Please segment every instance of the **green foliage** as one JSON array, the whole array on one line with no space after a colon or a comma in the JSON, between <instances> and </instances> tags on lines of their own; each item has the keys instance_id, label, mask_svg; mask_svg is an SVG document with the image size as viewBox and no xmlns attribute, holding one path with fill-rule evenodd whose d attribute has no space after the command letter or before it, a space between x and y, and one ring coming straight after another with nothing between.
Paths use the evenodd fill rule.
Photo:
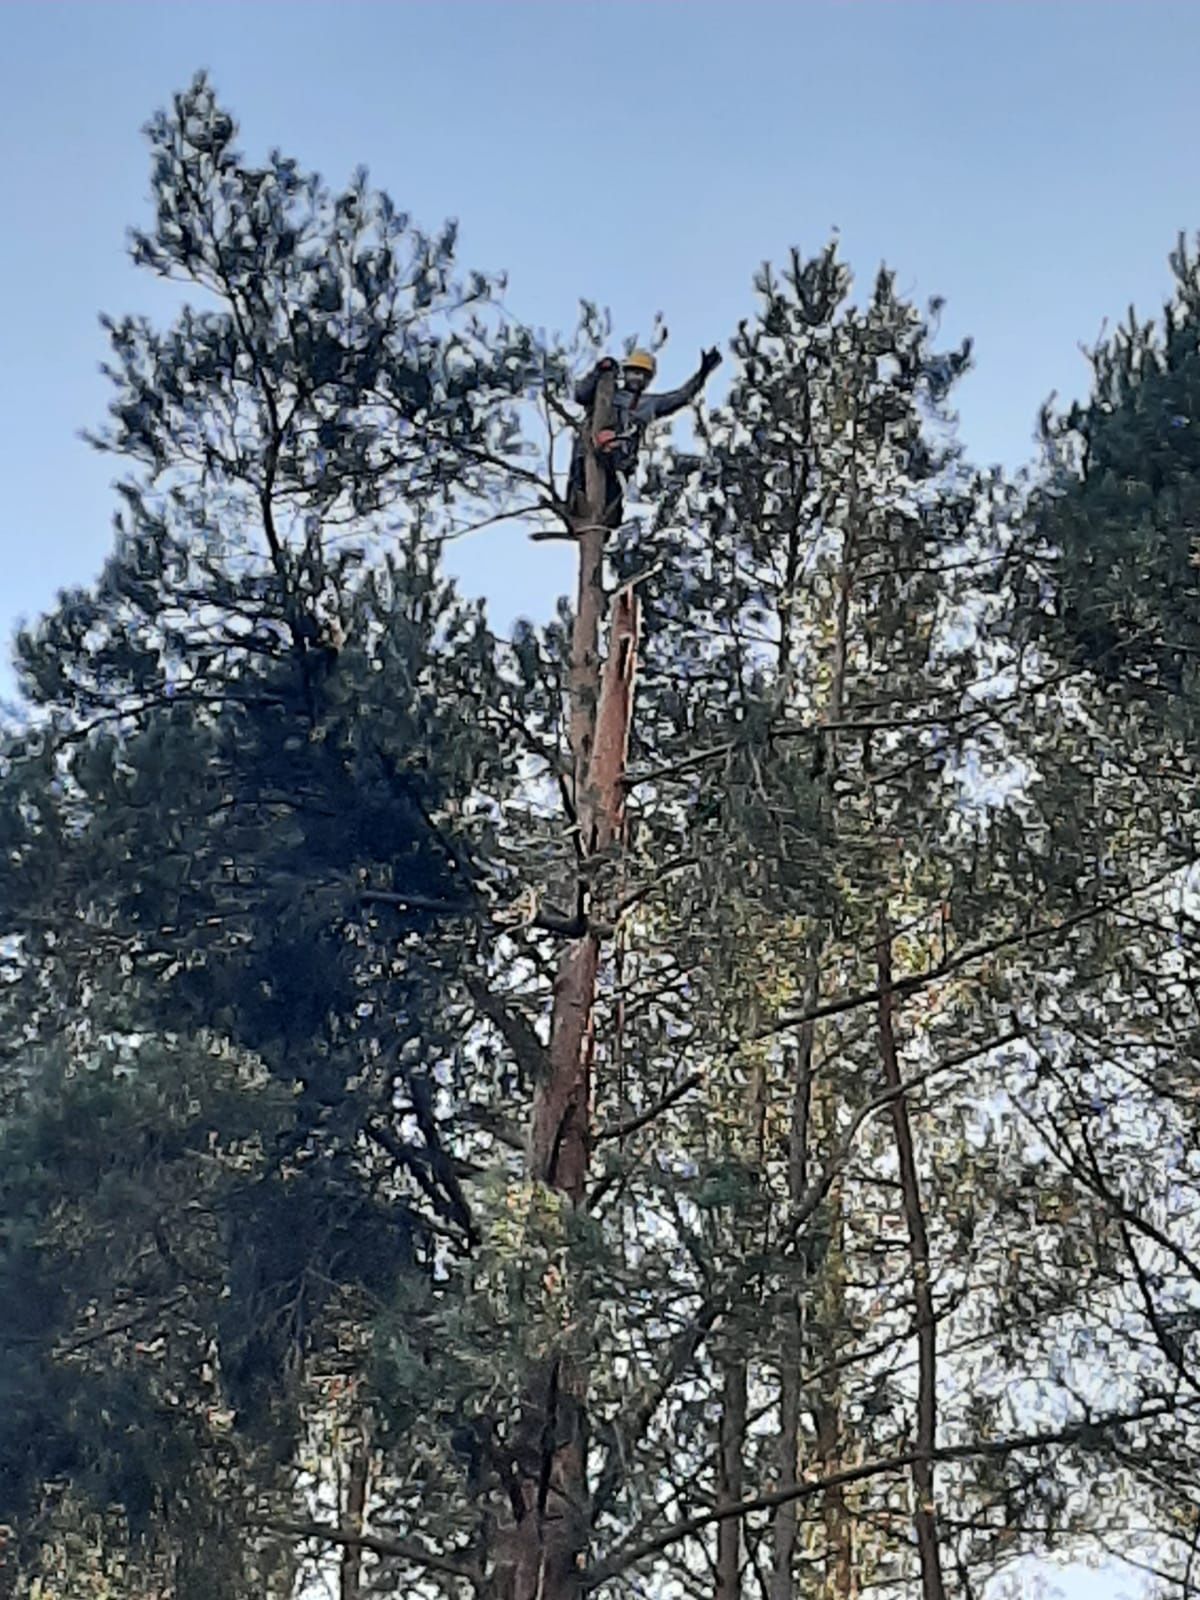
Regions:
<instances>
[{"instance_id":1,"label":"green foliage","mask_svg":"<svg viewBox=\"0 0 1200 1600\"><path fill-rule=\"evenodd\" d=\"M287 1507L304 1480L308 1433L330 1373L353 1380L370 1340L370 1318L476 1236L455 1164L442 1142L447 1086L480 1069L463 1036L454 972L487 956L479 929L516 889L495 851L496 799L513 783L511 742L482 723L498 671L482 616L440 577L430 517L449 493L503 495L507 404L527 378L528 341L478 321L491 286L453 278L453 231L424 238L361 178L338 196L279 156L254 170L232 149L232 122L201 79L150 127L157 224L133 239L135 260L200 292L215 309L185 310L165 333L137 318L112 323L113 426L97 442L129 464L114 553L94 590L73 592L17 645L31 721L8 736L0 769L0 829L8 866L0 899L4 968L5 1286L22 1308L1 1428L0 1516L19 1525L24 1559L52 1546L57 1517L121 1514L101 1539L144 1543L146 1572L172 1564L185 1520L214 1541L214 1560L174 1574L178 1592L237 1593L267 1578L268 1554L243 1517L261 1496Z\"/></svg>"},{"instance_id":2,"label":"green foliage","mask_svg":"<svg viewBox=\"0 0 1200 1600\"><path fill-rule=\"evenodd\" d=\"M111 321L113 415L98 443L128 465L114 550L103 576L18 639L26 715L0 748L0 1295L0 1499L27 1592L291 1598L350 1561L334 1539L366 1461L371 1580L381 1591L489 1595L504 1530L551 1452L586 1437L595 1590L692 1588L712 1557L711 1509L729 1489L731 1449L747 1493L790 1484L796 1513L746 1516L742 1557L791 1586L853 1554L859 1584L904 1594L914 1582L905 1470L881 1468L834 1495L801 1479L910 1451L916 1272L884 1073L889 1016L914 1144L938 1329L939 1539L965 1593L1014 1557L1184 1503L1195 1458L1185 1377L1194 1290L1194 928L1180 874L1195 861L1194 772L1176 720L1145 716L1150 688L1190 703L1191 431L1154 420L1189 416L1198 298L1190 257L1163 338L1133 327L1097 352L1097 395L1061 425L1053 470L1029 505L960 458L949 405L971 349L941 350L935 323L883 271L859 298L834 248L759 275L757 309L736 331L732 388L699 426L699 455L665 450L640 486L658 502L608 553L644 602L625 843L583 866L565 789L569 612L500 644L439 571L442 542L472 514L552 511L555 493L521 431L531 381L553 414L568 358L506 325L480 275L455 272L453 231L423 236L361 177L337 194L278 154L256 168L235 152L233 123L202 78L150 127L156 224L133 238L134 258L202 298L164 330L137 318ZM522 1145L547 1052L563 925L578 905L604 910L588 1206L528 1181ZM1162 1417L1111 1429L1107 1412L1144 1404ZM880 1007L881 948L894 967L893 1007ZM608 331L585 304L581 347ZM1165 1438L1181 1468L1164 1490Z\"/></svg>"},{"instance_id":3,"label":"green foliage","mask_svg":"<svg viewBox=\"0 0 1200 1600\"><path fill-rule=\"evenodd\" d=\"M140 1540L182 1526L202 1491L196 1461L211 1463L211 1495L221 1477L229 1487L256 1443L249 1435L237 1447L221 1424L221 1366L238 1355L237 1340L218 1336L220 1294L229 1276L225 1230L227 1216L259 1194L272 1139L291 1121L290 1098L221 1046L115 1041L70 1064L59 1054L28 1062L27 1086L0 1126L1 1285L6 1298L0 1439L0 1514L33 1544L41 1512L53 1528L54 1507L66 1487L74 1499L99 1509L119 1505L129 1536ZM280 1244L263 1229L257 1247L266 1256Z\"/></svg>"},{"instance_id":4,"label":"green foliage","mask_svg":"<svg viewBox=\"0 0 1200 1600\"><path fill-rule=\"evenodd\" d=\"M1162 712L1164 692L1171 713L1190 719L1200 642L1197 626L1197 528L1200 524L1200 264L1182 237L1170 260L1176 285L1160 321L1141 322L1131 308L1128 321L1090 351L1093 379L1091 397L1058 417L1047 412L1044 423L1050 470L1035 499L1029 526L1045 547L1060 626L1080 661L1111 689Z\"/></svg>"}]
</instances>

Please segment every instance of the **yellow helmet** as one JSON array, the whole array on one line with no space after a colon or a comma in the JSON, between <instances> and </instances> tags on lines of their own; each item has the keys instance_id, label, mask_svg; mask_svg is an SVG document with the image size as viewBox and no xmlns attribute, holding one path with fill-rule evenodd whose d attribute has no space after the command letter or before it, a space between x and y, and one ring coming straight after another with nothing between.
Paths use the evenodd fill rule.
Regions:
<instances>
[{"instance_id":1,"label":"yellow helmet","mask_svg":"<svg viewBox=\"0 0 1200 1600\"><path fill-rule=\"evenodd\" d=\"M657 363L653 354L643 349L635 349L626 356L623 362L623 368L644 372L651 380L657 373Z\"/></svg>"}]
</instances>

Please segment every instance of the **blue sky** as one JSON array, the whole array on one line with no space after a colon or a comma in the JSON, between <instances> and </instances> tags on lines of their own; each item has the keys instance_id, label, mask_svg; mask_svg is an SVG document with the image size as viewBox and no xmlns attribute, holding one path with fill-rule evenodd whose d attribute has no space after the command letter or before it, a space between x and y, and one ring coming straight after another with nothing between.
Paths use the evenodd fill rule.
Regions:
<instances>
[{"instance_id":1,"label":"blue sky","mask_svg":"<svg viewBox=\"0 0 1200 1600\"><path fill-rule=\"evenodd\" d=\"M100 422L106 400L97 312L156 309L157 288L125 262L124 228L146 217L147 167L139 128L202 65L241 122L243 147L256 156L275 143L336 181L360 163L423 223L458 216L464 264L510 270L512 307L535 325L569 328L580 295L611 305L619 332L645 331L660 308L672 329L664 375L682 378L702 344L724 341L752 304L751 276L762 259L820 247L836 225L847 258L864 277L886 259L906 291L947 297L946 335L974 334L978 366L961 391L962 435L975 458L1016 467L1031 457L1036 411L1052 389L1073 394L1087 382L1079 346L1131 303L1154 313L1170 281L1165 260L1179 230L1200 228L1194 121L1200 18L1197 0L974 0L707 4L700 0L391 3L8 4L0 8L0 297L0 458L4 563L0 630L50 605L59 586L88 580L108 548L114 464L79 443L77 429ZM501 628L516 614L544 615L570 579L567 554L507 530L478 536L455 555L467 588L490 596ZM1118 1590L1090 1577L1077 1590L1098 1600Z\"/></svg>"},{"instance_id":2,"label":"blue sky","mask_svg":"<svg viewBox=\"0 0 1200 1600\"><path fill-rule=\"evenodd\" d=\"M1200 52L1200 5L1166 0L828 4L798 0L712 5L696 0L321 4L41 3L0 7L1 295L3 550L0 629L51 604L57 587L91 577L108 547L114 462L91 454L75 433L101 419L106 399L97 311L154 310L159 287L125 262L124 228L147 215L143 120L203 64L238 117L251 154L275 142L336 181L360 162L424 223L460 217L464 262L511 271L511 304L533 324L569 328L581 294L611 305L619 332L645 331L660 308L673 329L664 375L682 377L702 343L724 340L751 306L753 270L794 243L815 251L837 225L848 260L865 276L885 258L908 291L947 296L946 335L974 334L979 364L961 392L963 434L974 456L1015 467L1030 456L1036 411L1051 389L1072 393L1087 381L1079 345L1132 301L1153 312L1169 282L1165 257L1179 229L1200 226L1190 107ZM529 546L514 528L482 535L455 553L467 587L492 597L496 624L545 612L571 576L563 547Z\"/></svg>"}]
</instances>

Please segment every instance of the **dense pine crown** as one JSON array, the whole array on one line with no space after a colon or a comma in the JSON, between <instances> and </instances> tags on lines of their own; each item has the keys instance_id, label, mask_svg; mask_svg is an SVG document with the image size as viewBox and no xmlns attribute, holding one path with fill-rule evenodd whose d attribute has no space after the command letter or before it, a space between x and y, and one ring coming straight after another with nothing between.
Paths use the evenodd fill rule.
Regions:
<instances>
[{"instance_id":1,"label":"dense pine crown","mask_svg":"<svg viewBox=\"0 0 1200 1600\"><path fill-rule=\"evenodd\" d=\"M632 580L643 611L621 837L589 850L568 746L571 612L500 641L440 571L443 543L469 522L560 513L553 440L571 426L569 371L604 332L590 306L571 350L510 324L487 276L457 269L453 229L424 236L360 175L340 194L278 154L252 168L205 79L149 125L156 220L131 248L188 301L169 327L113 319L110 425L93 441L122 462L121 508L106 569L16 641L25 705L0 745L0 1524L0 1594L224 1600L379 1593L531 1599L507 1551L524 1516L553 1552L563 1452L578 1445L579 1559L543 1567L540 1597L972 1595L1020 1554L1146 1542L1152 1564L1181 1580L1195 1524L1198 1297L1193 755L1200 293L1187 249L1162 326L1130 325L1097 350L1091 400L1047 421L1048 459L1032 490L971 469L954 443L953 388L970 362L884 272L861 294L833 248L760 274L724 398L698 417L693 449L656 444L608 552L607 593ZM532 1126L553 1077L564 954L593 938L599 950L583 1204L531 1165Z\"/></svg>"},{"instance_id":2,"label":"dense pine crown","mask_svg":"<svg viewBox=\"0 0 1200 1600\"><path fill-rule=\"evenodd\" d=\"M1160 321L1141 322L1131 307L1127 321L1090 351L1094 387L1089 401L1043 419L1049 470L1031 523L1059 554L1061 580L1060 614L1083 662L1126 696L1160 701L1164 692L1194 698L1199 640L1196 629L1200 471L1200 356L1196 334L1200 305L1200 262L1182 238L1170 259L1176 286Z\"/></svg>"}]
</instances>

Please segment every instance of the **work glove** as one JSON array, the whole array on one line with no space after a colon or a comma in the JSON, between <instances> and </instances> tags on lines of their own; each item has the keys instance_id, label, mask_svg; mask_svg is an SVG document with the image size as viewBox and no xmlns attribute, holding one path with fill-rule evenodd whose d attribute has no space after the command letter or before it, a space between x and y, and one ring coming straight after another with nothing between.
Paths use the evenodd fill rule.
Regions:
<instances>
[{"instance_id":1,"label":"work glove","mask_svg":"<svg viewBox=\"0 0 1200 1600\"><path fill-rule=\"evenodd\" d=\"M701 351L701 372L705 377L721 364L722 356L720 352L716 347Z\"/></svg>"},{"instance_id":2,"label":"work glove","mask_svg":"<svg viewBox=\"0 0 1200 1600\"><path fill-rule=\"evenodd\" d=\"M614 358L606 357L598 361L596 371L602 373L616 369L617 364Z\"/></svg>"}]
</instances>

